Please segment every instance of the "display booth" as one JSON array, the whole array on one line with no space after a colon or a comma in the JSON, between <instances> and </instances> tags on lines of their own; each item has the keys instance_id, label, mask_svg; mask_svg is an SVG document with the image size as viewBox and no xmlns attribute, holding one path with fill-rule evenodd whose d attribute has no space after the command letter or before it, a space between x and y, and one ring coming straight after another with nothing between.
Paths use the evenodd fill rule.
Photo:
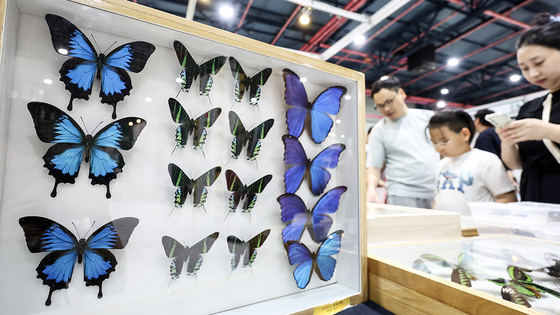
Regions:
<instances>
[{"instance_id":1,"label":"display booth","mask_svg":"<svg viewBox=\"0 0 560 315\"><path fill-rule=\"evenodd\" d=\"M0 304L6 314L111 313L268 314L311 313L313 308L349 298L352 305L366 300L365 114L364 74L129 2L117 0L5 0L1 2L0 107ZM300 124L310 112L311 122L300 135L288 136L288 123ZM281 203L289 185L299 201ZM301 237L286 238L286 227L299 228ZM272 69L265 84L259 74L266 68ZM318 133L327 133L323 141L310 137ZM248 80L235 76L241 67ZM322 100L330 107L318 114ZM325 208L325 198L339 207ZM184 91L192 76L193 82L188 92ZM243 85L250 87L241 98Z\"/></svg>"}]
</instances>

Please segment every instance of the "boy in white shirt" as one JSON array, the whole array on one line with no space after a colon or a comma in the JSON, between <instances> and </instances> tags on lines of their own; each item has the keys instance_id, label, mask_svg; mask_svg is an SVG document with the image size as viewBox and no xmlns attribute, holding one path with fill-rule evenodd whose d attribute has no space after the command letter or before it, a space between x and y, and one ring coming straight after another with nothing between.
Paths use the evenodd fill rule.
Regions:
<instances>
[{"instance_id":1,"label":"boy in white shirt","mask_svg":"<svg viewBox=\"0 0 560 315\"><path fill-rule=\"evenodd\" d=\"M443 111L434 115L429 122L428 127L433 145L442 158L438 163L436 169L437 182L436 195L433 209L457 212L463 215L471 215L467 203L475 201L494 201L504 203L517 201L513 186L507 176L505 168L499 158L491 153L471 148L470 143L475 132L475 126L470 116L462 110Z\"/></svg>"}]
</instances>

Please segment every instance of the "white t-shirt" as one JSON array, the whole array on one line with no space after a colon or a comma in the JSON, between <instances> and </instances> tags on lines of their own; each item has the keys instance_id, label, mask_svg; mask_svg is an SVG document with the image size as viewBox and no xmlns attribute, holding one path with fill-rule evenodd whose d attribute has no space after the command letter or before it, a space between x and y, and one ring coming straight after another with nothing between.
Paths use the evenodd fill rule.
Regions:
<instances>
[{"instance_id":1,"label":"white t-shirt","mask_svg":"<svg viewBox=\"0 0 560 315\"><path fill-rule=\"evenodd\" d=\"M426 128L430 119L434 113L428 110L409 109L407 114L394 120L389 119L385 117L374 126L368 140L367 167L382 168L385 161L386 166L385 173L388 183L388 194L396 196L429 199L434 198L435 184L435 168L440 156L433 147L430 140L429 134Z\"/></svg>"},{"instance_id":2,"label":"white t-shirt","mask_svg":"<svg viewBox=\"0 0 560 315\"><path fill-rule=\"evenodd\" d=\"M447 157L441 160L437 165L436 175L437 177L437 185L435 201L435 209L457 212L463 215L471 215L470 210L467 203L476 201L483 202L492 202L496 200L495 196L503 194L515 190L507 175L506 171L500 159L494 154L476 149L475 149L456 157Z\"/></svg>"}]
</instances>

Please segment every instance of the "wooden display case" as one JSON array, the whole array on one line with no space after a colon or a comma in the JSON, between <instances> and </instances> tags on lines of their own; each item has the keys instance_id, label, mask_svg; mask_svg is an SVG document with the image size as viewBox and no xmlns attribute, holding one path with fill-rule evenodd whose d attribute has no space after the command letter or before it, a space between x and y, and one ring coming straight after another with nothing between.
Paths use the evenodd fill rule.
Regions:
<instances>
[{"instance_id":1,"label":"wooden display case","mask_svg":"<svg viewBox=\"0 0 560 315\"><path fill-rule=\"evenodd\" d=\"M129 313L142 314L186 312L190 314L265 314L312 313L312 308L348 298L354 304L367 300L365 174L365 87L363 74L234 34L121 0L1 0L0 5L1 31L0 80L0 263L0 303L4 312L13 314L99 312L115 314ZM84 130L110 124L112 107L100 103L98 82L93 82L93 92L88 101L75 99L73 111L65 110L70 95L60 80L59 69L68 58L55 53L44 14L56 14L72 22L90 38L100 53L128 42L141 40L155 45L156 49L141 72L130 74L134 89L117 107L118 117L141 117L148 122L131 151L121 151L127 165L111 184L112 198L106 199L103 185L90 185L85 162L75 184L59 184L56 198L49 197L54 180L43 166L42 157L52 144L43 143L38 139L27 104L35 100L52 104L74 118ZM285 67L308 79L305 86L310 101L329 86L340 85L348 89L331 132L323 144L314 144L305 130L300 140L310 159L331 143L344 143L345 149L325 191L341 185L349 187L340 202L339 210L331 216L335 222L329 231L343 230L341 250L335 257L337 262L334 276L326 283L313 274L306 290L297 288L282 240L282 224L277 197L285 192L282 135L286 134L286 110L282 72ZM63 224L78 237L86 238L103 224L121 217L134 217L140 220L125 249L112 251L118 261L116 269L103 284L103 299L97 299L97 288L84 286L83 265L77 264L69 288L53 292L51 307L44 306L49 288L38 278L35 270L46 253L29 253L18 219L25 216L42 216ZM246 184L268 173L274 178L260 195L250 216L238 210L227 217L229 192L222 174L210 188L205 209L193 207L191 195L182 208L172 210L175 190L168 173L168 163L175 163L194 178L214 166L234 170ZM263 87L259 108L252 107L245 98L240 104L234 102L234 80L228 62L215 77L209 98L198 96L198 79L188 93L179 93L178 79L181 68L172 45L175 40L182 42L199 64L218 55L235 57L250 76L269 66L273 73ZM222 114L209 130L203 154L192 149L190 138L186 148L174 150L176 124L171 118L167 102L170 97L176 98L192 116L197 116L212 108L222 107ZM207 254L195 280L185 274L170 283L170 262L162 246L162 236L169 235L188 247L214 232L221 234ZM236 111L248 130L272 117L275 124L264 140L256 163L244 159L230 160L231 133L227 117L230 110ZM251 267L231 270L227 236L234 235L246 241L265 229L272 230ZM311 209L320 196L312 196L305 181L297 193ZM313 252L319 247L305 231L302 240Z\"/></svg>"}]
</instances>

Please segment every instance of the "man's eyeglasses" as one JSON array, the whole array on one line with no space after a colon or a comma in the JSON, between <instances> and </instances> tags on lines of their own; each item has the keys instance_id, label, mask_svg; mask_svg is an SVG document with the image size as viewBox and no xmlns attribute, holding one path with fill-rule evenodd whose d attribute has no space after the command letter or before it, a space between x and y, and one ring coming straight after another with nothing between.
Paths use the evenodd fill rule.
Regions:
<instances>
[{"instance_id":1,"label":"man's eyeglasses","mask_svg":"<svg viewBox=\"0 0 560 315\"><path fill-rule=\"evenodd\" d=\"M397 95L397 93L395 93L395 95L393 97L386 100L383 103L379 104L375 104L375 108L378 109L383 109L388 106L392 106Z\"/></svg>"}]
</instances>

